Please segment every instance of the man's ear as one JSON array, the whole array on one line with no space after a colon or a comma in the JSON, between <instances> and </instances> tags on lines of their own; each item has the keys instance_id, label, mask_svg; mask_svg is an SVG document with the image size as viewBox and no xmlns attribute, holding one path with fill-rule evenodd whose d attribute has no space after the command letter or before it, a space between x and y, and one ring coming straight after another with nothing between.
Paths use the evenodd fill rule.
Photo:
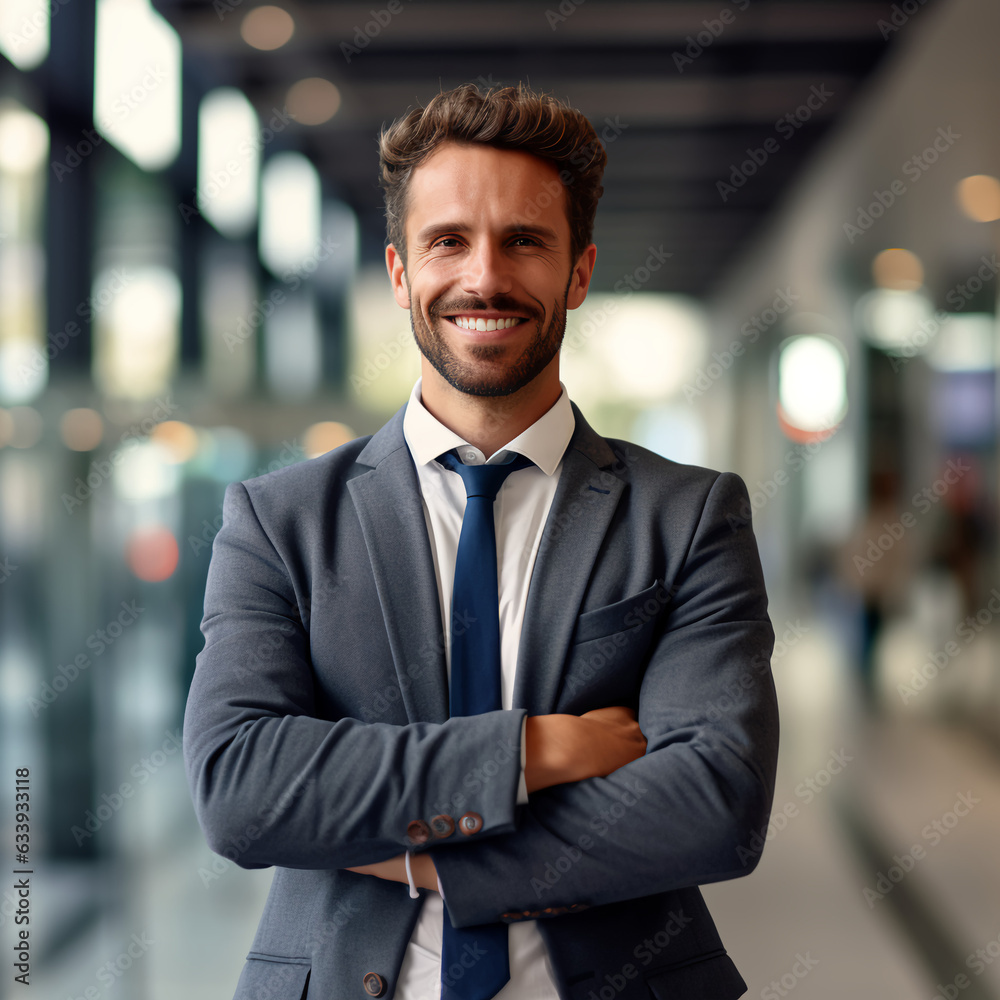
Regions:
<instances>
[{"instance_id":1,"label":"man's ear","mask_svg":"<svg viewBox=\"0 0 1000 1000\"><path fill-rule=\"evenodd\" d=\"M389 244L386 249L385 256L387 270L395 299L400 306L405 309L410 309L411 304L405 272L405 263L393 244Z\"/></svg>"},{"instance_id":2,"label":"man's ear","mask_svg":"<svg viewBox=\"0 0 1000 1000\"><path fill-rule=\"evenodd\" d=\"M592 242L583 252L573 267L570 284L567 296L567 308L572 309L578 308L586 298L596 259L596 247Z\"/></svg>"}]
</instances>

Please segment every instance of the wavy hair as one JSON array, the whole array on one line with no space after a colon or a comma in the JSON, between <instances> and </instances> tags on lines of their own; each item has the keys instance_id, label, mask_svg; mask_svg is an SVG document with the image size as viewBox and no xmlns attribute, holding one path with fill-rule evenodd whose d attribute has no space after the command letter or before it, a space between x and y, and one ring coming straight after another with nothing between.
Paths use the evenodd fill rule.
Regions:
<instances>
[{"instance_id":1,"label":"wavy hair","mask_svg":"<svg viewBox=\"0 0 1000 1000\"><path fill-rule=\"evenodd\" d=\"M387 237L406 262L404 230L409 182L413 170L444 142L480 143L497 148L523 151L553 162L566 191L572 258L575 262L591 241L598 200L603 192L602 179L607 157L603 145L583 113L548 95L538 94L521 84L482 92L472 83L437 94L423 107L416 107L381 131L379 139L380 183L384 190Z\"/></svg>"}]
</instances>

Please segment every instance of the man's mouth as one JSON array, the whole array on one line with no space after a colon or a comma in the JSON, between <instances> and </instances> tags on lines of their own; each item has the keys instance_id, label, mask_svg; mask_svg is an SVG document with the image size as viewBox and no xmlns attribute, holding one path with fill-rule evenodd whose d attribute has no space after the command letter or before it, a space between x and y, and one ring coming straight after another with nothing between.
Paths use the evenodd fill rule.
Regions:
<instances>
[{"instance_id":1,"label":"man's mouth","mask_svg":"<svg viewBox=\"0 0 1000 1000\"><path fill-rule=\"evenodd\" d=\"M508 329L526 321L524 317L511 316L507 317L493 317L487 318L469 314L447 316L451 322L464 329L480 332L487 332Z\"/></svg>"}]
</instances>

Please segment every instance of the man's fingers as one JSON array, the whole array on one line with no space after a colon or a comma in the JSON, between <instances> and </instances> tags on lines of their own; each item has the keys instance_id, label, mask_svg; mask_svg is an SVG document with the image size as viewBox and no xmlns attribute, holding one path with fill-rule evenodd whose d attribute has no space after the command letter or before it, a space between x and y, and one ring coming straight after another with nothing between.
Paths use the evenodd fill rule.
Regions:
<instances>
[{"instance_id":1,"label":"man's fingers","mask_svg":"<svg viewBox=\"0 0 1000 1000\"><path fill-rule=\"evenodd\" d=\"M580 718L587 718L607 724L620 724L634 722L636 718L634 710L626 706L607 706L584 713Z\"/></svg>"},{"instance_id":2,"label":"man's fingers","mask_svg":"<svg viewBox=\"0 0 1000 1000\"><path fill-rule=\"evenodd\" d=\"M626 706L608 706L582 714L580 718L597 727L589 742L596 764L593 774L606 775L645 754L647 742L640 729L633 709Z\"/></svg>"}]
</instances>

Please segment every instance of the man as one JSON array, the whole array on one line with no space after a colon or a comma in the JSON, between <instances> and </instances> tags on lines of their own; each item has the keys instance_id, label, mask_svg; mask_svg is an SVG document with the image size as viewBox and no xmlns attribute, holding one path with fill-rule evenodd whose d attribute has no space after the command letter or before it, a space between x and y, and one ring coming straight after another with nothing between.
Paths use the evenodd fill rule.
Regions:
<instances>
[{"instance_id":1,"label":"man","mask_svg":"<svg viewBox=\"0 0 1000 1000\"><path fill-rule=\"evenodd\" d=\"M768 823L777 745L776 706L768 667L773 638L744 486L737 476L677 465L631 444L598 437L568 399L557 372L566 311L583 303L596 257L591 234L605 156L591 126L577 111L518 87L482 94L470 85L438 96L385 131L380 147L390 240L385 259L396 301L409 311L423 371L409 401L381 431L306 463L229 487L209 574L201 652L185 718L186 759L199 819L213 848L246 868L277 866L272 890L235 997L537 998L736 998L747 989L718 938L697 885L747 873L751 838Z\"/></svg>"}]
</instances>

